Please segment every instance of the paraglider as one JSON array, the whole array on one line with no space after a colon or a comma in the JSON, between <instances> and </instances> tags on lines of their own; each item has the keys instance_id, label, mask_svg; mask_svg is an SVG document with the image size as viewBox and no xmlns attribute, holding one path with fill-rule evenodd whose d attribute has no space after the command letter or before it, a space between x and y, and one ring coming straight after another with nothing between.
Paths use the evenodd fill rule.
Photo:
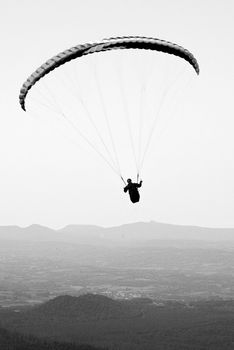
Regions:
<instances>
[{"instance_id":1,"label":"paraglider","mask_svg":"<svg viewBox=\"0 0 234 350\"><path fill-rule=\"evenodd\" d=\"M131 179L128 179L127 182L129 184L124 187L124 192L128 192L130 197L130 201L131 199L132 203L136 203L139 202L140 198L140 195L138 189L139 188L142 186L142 179L139 183L133 183Z\"/></svg>"},{"instance_id":2,"label":"paraglider","mask_svg":"<svg viewBox=\"0 0 234 350\"><path fill-rule=\"evenodd\" d=\"M122 165L120 159L120 147L127 160L125 164L125 171L131 160L129 156L133 156L135 170L138 176L142 169L143 165L159 115L165 102L168 89L177 79L167 81L166 91L162 92L160 97L161 88L160 75L162 68L155 60L159 55L164 61L166 56L172 56L172 61L187 62L199 75L199 65L194 56L186 49L176 44L161 39L136 36L126 36L106 39L96 42L77 45L54 56L39 67L24 83L20 91L19 100L21 107L25 112L28 107L28 92L36 83L39 93L35 99L31 98L34 102L44 97L44 100L37 101L44 107L49 108L54 112L90 146L120 178L125 184L124 192L128 192L132 203L136 203L140 201L139 189L142 185L142 181L134 183L129 178L127 186L122 175ZM100 57L100 61L107 57L111 50L117 63L117 72L120 65L117 54L118 50L127 51L129 57L131 52L137 52L142 55L138 61L133 56L133 64L130 64L130 68L136 68L136 74L130 74L128 80L132 80L133 88L127 89L124 85L127 79L125 74L132 69L126 69L119 79L121 92L117 91L116 85L108 75L107 65L103 64L104 68L104 74L100 74L100 82L94 68L95 86L84 72L82 65L92 53ZM141 77L141 73L135 63L146 56L152 51L151 57L158 70L157 74L148 74L151 91L147 90L147 79L143 79L142 84L139 89L135 89L135 79ZM82 70L75 76L76 69L70 74L71 84L63 80L61 85L56 81L52 88L46 85L46 79L47 75L57 77L55 73L71 62L77 61L77 66ZM84 122L89 124L92 130L90 138L79 128L83 127ZM59 88L70 89L72 97L66 98ZM166 73L179 74L172 69L167 69L162 74L162 81ZM112 100L111 91L114 97L122 97L122 103ZM116 130L119 143L118 146L112 130ZM148 130L143 127L143 122L148 118ZM152 82L158 83L158 89L155 93ZM130 128L135 128L138 120L140 125L136 131ZM75 98L79 110L75 110L74 105ZM93 98L94 90L97 90L97 98ZM78 94L84 94L88 90L87 98ZM143 64L143 71L148 68L147 64ZM130 102L133 106L133 111L130 111ZM101 131L106 132L105 136L101 135ZM123 127L119 126L123 118ZM102 92L105 84L106 92ZM126 142L122 137L129 138ZM138 102L139 110L135 108ZM102 52L108 52L105 56ZM56 97L56 88L58 93ZM145 96L147 92L149 96Z\"/></svg>"}]
</instances>

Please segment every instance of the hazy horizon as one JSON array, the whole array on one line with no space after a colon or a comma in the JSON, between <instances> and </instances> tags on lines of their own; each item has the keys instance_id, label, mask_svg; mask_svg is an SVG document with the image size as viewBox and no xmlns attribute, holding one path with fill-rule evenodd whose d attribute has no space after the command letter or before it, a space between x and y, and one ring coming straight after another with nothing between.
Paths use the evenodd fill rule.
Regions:
<instances>
[{"instance_id":1,"label":"hazy horizon","mask_svg":"<svg viewBox=\"0 0 234 350\"><path fill-rule=\"evenodd\" d=\"M71 226L92 226L102 228L117 228L123 226L133 225L138 224L149 224L153 223L162 225L166 225L175 226L200 228L209 229L234 229L234 226L226 226L228 227L222 226L215 226L217 227L209 226L205 226L189 224L180 224L156 221L152 220L148 220L150 221L144 221L126 222L121 224L111 225L107 225L84 223L74 223L76 222L66 224L61 226L46 225L38 223L33 223L26 225L20 225L14 224L16 225L10 224L4 225L0 225L0 227L5 227L16 226L20 228L27 228L33 226L38 226L48 228L56 231Z\"/></svg>"}]
</instances>

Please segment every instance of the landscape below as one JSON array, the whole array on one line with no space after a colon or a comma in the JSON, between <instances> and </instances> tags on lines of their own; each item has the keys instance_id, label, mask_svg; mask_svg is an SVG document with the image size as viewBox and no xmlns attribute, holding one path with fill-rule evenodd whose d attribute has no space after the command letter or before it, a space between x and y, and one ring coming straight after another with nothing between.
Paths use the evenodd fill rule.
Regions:
<instances>
[{"instance_id":1,"label":"landscape below","mask_svg":"<svg viewBox=\"0 0 234 350\"><path fill-rule=\"evenodd\" d=\"M154 350L157 343L157 349L230 350L234 348L234 253L234 229L216 229L160 224L152 222L132 224L113 228L73 225L57 231L37 225L24 228L14 226L0 227L0 261L1 265L0 282L0 348L6 350L34 350L54 349L83 350L97 348L104 348L112 350Z\"/></svg>"}]
</instances>

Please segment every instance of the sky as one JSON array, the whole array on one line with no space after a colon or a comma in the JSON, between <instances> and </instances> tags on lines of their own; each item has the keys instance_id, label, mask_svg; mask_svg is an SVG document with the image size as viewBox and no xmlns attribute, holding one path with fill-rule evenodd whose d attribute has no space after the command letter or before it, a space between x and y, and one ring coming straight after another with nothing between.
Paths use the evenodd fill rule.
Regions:
<instances>
[{"instance_id":1,"label":"sky","mask_svg":"<svg viewBox=\"0 0 234 350\"><path fill-rule=\"evenodd\" d=\"M0 36L2 48L0 72L1 76L0 157L0 225L15 225L26 226L35 223L57 228L70 224L90 224L110 226L140 221L155 221L185 225L195 225L213 227L234 227L234 140L233 136L234 122L233 90L234 86L234 49L233 45L234 23L234 2L230 0L173 0L98 0L49 0L7 0L1 0L0 27ZM171 122L160 139L154 138L147 156L142 174L141 201L134 206L123 192L123 184L98 155L87 147L82 138L77 135L76 145L59 132L48 111L43 115L26 113L21 110L18 100L19 91L22 84L32 72L53 55L78 44L95 41L109 37L135 35L154 37L174 42L190 50L198 60L201 71L199 77L194 77L184 92L183 101L175 111ZM115 125L115 132L120 141L122 136ZM123 169L125 177L134 176ZM93 109L91 93L88 105Z\"/></svg>"}]
</instances>

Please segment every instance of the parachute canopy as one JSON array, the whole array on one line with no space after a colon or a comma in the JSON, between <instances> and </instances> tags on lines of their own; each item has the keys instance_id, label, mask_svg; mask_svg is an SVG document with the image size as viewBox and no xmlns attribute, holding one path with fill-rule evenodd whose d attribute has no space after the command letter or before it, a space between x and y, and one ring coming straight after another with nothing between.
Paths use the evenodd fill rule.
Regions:
<instances>
[{"instance_id":1,"label":"parachute canopy","mask_svg":"<svg viewBox=\"0 0 234 350\"><path fill-rule=\"evenodd\" d=\"M199 75L199 66L194 56L186 49L176 44L161 39L136 36L128 36L105 39L101 41L76 46L64 51L53 57L40 66L26 81L21 88L19 98L22 109L28 111L48 123L54 123L53 127L61 129L62 134L67 134L69 140L79 146L82 139L90 148L103 159L106 163L125 183L122 168L126 176L132 176L136 172L137 180L145 162L146 156L153 142L158 142L159 138L171 123L172 116L178 116L176 109L178 97L183 94L185 85L189 83L188 78L194 79L194 71ZM177 125L174 125L172 132L176 133ZM27 93L35 85L30 94ZM173 140L168 138L171 144ZM98 55L89 55L93 53Z\"/></svg>"},{"instance_id":2,"label":"parachute canopy","mask_svg":"<svg viewBox=\"0 0 234 350\"><path fill-rule=\"evenodd\" d=\"M72 60L89 54L118 49L137 49L161 51L162 52L180 57L192 65L197 74L199 74L199 66L197 61L193 55L186 49L176 44L163 40L153 38L134 36L129 36L125 37L120 37L105 39L99 42L89 43L78 45L60 53L48 60L43 64L32 74L28 78L21 88L19 98L22 109L26 111L25 102L28 92L34 84L44 76L56 68Z\"/></svg>"}]
</instances>

